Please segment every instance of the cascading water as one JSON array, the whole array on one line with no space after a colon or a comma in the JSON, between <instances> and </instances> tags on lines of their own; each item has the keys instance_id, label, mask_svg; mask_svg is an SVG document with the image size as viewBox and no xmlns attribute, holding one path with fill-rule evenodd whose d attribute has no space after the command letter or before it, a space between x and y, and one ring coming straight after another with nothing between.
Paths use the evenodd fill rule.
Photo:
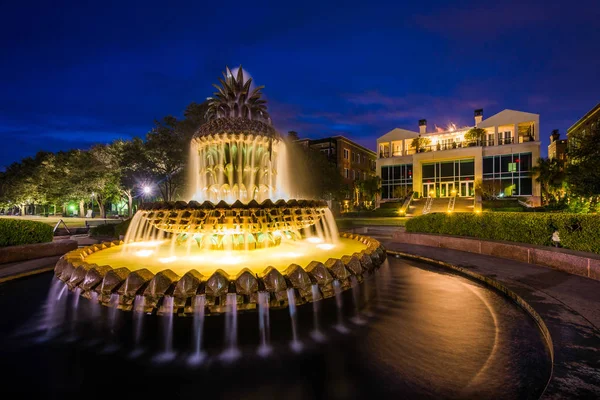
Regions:
<instances>
[{"instance_id":1,"label":"cascading water","mask_svg":"<svg viewBox=\"0 0 600 400\"><path fill-rule=\"evenodd\" d=\"M319 317L320 300L322 299L321 293L320 293L318 284L313 284L311 288L313 300L313 331L311 332L311 336L315 341L319 342L323 342L326 338L322 331L321 332Z\"/></svg>"},{"instance_id":2,"label":"cascading water","mask_svg":"<svg viewBox=\"0 0 600 400\"><path fill-rule=\"evenodd\" d=\"M296 352L300 352L302 349L302 343L298 340L297 325L296 306L295 293L293 288L289 288L287 291L287 296L289 304L289 311L291 323L292 333L292 341L290 345L292 349Z\"/></svg>"},{"instance_id":3,"label":"cascading water","mask_svg":"<svg viewBox=\"0 0 600 400\"><path fill-rule=\"evenodd\" d=\"M78 321L79 303L80 296L81 290L80 288L76 288L73 294L74 294L72 301L71 310L71 327L69 336L68 341L72 341L76 340L76 330Z\"/></svg>"},{"instance_id":4,"label":"cascading water","mask_svg":"<svg viewBox=\"0 0 600 400\"><path fill-rule=\"evenodd\" d=\"M66 311L66 303L67 297L66 295L67 285L58 279L52 281L45 305L45 310L43 322L41 327L41 331L45 331L45 338L49 339L55 334L55 330L64 322Z\"/></svg>"},{"instance_id":5,"label":"cascading water","mask_svg":"<svg viewBox=\"0 0 600 400\"><path fill-rule=\"evenodd\" d=\"M360 310L361 306L361 302L360 297L361 295L359 282L353 275L351 278L352 294L355 311L355 315L353 316L351 320L354 324L359 325L363 325L367 322L363 317Z\"/></svg>"},{"instance_id":6,"label":"cascading water","mask_svg":"<svg viewBox=\"0 0 600 400\"><path fill-rule=\"evenodd\" d=\"M338 320L335 328L338 332L343 333L348 333L348 329L346 327L343 322L343 302L341 286L339 280L333 280L333 286L335 293L336 304L337 310L337 318Z\"/></svg>"},{"instance_id":7,"label":"cascading water","mask_svg":"<svg viewBox=\"0 0 600 400\"><path fill-rule=\"evenodd\" d=\"M190 365L195 365L199 364L203 361L204 357L202 350L202 343L205 314L205 302L206 298L205 295L197 295L194 299L193 322L193 353L189 361Z\"/></svg>"},{"instance_id":8,"label":"cascading water","mask_svg":"<svg viewBox=\"0 0 600 400\"><path fill-rule=\"evenodd\" d=\"M241 354L237 346L237 295L234 293L228 293L226 297L227 303L227 311L225 317L225 332L226 350L221 354L221 359L225 361L232 361L238 358Z\"/></svg>"},{"instance_id":9,"label":"cascading water","mask_svg":"<svg viewBox=\"0 0 600 400\"><path fill-rule=\"evenodd\" d=\"M259 328L260 340L261 342L259 346L258 353L260 356L265 357L270 354L271 350L269 343L269 334L270 330L269 321L269 293L261 290L258 294L258 307L259 311L258 315L259 319Z\"/></svg>"},{"instance_id":10,"label":"cascading water","mask_svg":"<svg viewBox=\"0 0 600 400\"><path fill-rule=\"evenodd\" d=\"M142 353L142 343L143 323L144 319L145 297L141 295L136 295L133 306L134 316L133 314L134 326L134 348L133 352L131 356L135 357Z\"/></svg>"},{"instance_id":11,"label":"cascading water","mask_svg":"<svg viewBox=\"0 0 600 400\"><path fill-rule=\"evenodd\" d=\"M163 344L163 352L154 359L159 362L163 362L170 361L174 359L176 355L173 349L173 330L174 304L174 300L172 296L165 296L163 301L163 305L164 313L162 316Z\"/></svg>"}]
</instances>

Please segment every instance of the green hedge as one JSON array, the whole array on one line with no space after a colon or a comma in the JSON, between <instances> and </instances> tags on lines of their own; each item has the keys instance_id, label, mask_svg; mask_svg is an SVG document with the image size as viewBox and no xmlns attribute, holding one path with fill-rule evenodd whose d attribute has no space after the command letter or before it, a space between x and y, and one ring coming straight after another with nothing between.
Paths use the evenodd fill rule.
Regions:
<instances>
[{"instance_id":1,"label":"green hedge","mask_svg":"<svg viewBox=\"0 0 600 400\"><path fill-rule=\"evenodd\" d=\"M480 214L468 213L456 213L452 214L440 213L430 214L413 218L406 222L406 232L442 234L476 237L484 239L509 241L549 246L553 244L552 235L555 231L559 232L560 246L569 249L589 252L600 253L600 215L559 213L521 213L499 212L485 212Z\"/></svg>"},{"instance_id":2,"label":"green hedge","mask_svg":"<svg viewBox=\"0 0 600 400\"><path fill-rule=\"evenodd\" d=\"M25 220L7 219L0 219L0 247L50 242L53 240L53 230L52 226L39 222Z\"/></svg>"},{"instance_id":3,"label":"green hedge","mask_svg":"<svg viewBox=\"0 0 600 400\"><path fill-rule=\"evenodd\" d=\"M110 237L117 238L121 235L125 235L129 226L131 219L127 219L117 224L107 224L99 225L91 229L90 232L91 236L98 237Z\"/></svg>"}]
</instances>

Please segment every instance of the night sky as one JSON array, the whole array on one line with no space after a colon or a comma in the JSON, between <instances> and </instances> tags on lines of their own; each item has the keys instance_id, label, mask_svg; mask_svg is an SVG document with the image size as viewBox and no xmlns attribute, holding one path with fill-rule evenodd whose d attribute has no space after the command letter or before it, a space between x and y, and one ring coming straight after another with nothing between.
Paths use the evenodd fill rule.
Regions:
<instances>
[{"instance_id":1,"label":"night sky","mask_svg":"<svg viewBox=\"0 0 600 400\"><path fill-rule=\"evenodd\" d=\"M376 138L396 127L418 130L417 120L427 118L429 126L472 125L474 108L483 108L486 117L506 108L539 113L545 154L551 129L559 129L563 136L570 125L600 101L600 6L597 0L558 1L454 2L429 0L409 5L405 2L347 1L245 2L177 1L111 2L62 1L4 2L1 8L0 39L3 59L0 63L0 167L41 150L53 151L88 147L94 143L145 135L155 120L169 114L180 116L188 103L202 101L214 92L212 86L226 66L242 65L264 89L274 124L282 132L297 130L301 137L318 137L342 134L374 150Z\"/></svg>"}]
</instances>

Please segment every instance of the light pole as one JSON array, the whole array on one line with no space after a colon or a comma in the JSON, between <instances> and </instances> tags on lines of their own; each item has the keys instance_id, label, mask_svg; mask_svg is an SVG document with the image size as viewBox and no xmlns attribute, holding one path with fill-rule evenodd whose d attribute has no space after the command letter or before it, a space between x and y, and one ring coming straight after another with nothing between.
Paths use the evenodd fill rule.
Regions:
<instances>
[{"instance_id":1,"label":"light pole","mask_svg":"<svg viewBox=\"0 0 600 400\"><path fill-rule=\"evenodd\" d=\"M147 200L147 198L151 193L152 192L152 188L150 186L146 185L145 184L142 188L143 195L142 198L143 199L142 203L143 205L144 200Z\"/></svg>"}]
</instances>

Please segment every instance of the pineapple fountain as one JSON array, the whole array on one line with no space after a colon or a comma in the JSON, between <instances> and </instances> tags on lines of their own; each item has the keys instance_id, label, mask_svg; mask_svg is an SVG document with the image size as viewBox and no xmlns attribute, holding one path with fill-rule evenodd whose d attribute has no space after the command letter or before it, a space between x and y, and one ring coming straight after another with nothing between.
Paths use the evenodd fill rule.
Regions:
<instances>
[{"instance_id":1,"label":"pineapple fountain","mask_svg":"<svg viewBox=\"0 0 600 400\"><path fill-rule=\"evenodd\" d=\"M143 204L134 216L124 240L90 246L70 252L60 259L55 268L56 283L97 304L144 314L192 316L228 313L258 309L260 315L270 308L290 308L291 314L298 305L335 296L361 282L384 261L386 255L378 240L355 234L339 234L328 205L324 201L290 199L290 187L293 180L288 171L285 143L272 125L261 92L262 87L251 89L251 79L245 79L241 66L235 74L227 68L207 111L208 122L199 128L193 139L190 160L195 191L190 202L163 202Z\"/></svg>"}]
</instances>

